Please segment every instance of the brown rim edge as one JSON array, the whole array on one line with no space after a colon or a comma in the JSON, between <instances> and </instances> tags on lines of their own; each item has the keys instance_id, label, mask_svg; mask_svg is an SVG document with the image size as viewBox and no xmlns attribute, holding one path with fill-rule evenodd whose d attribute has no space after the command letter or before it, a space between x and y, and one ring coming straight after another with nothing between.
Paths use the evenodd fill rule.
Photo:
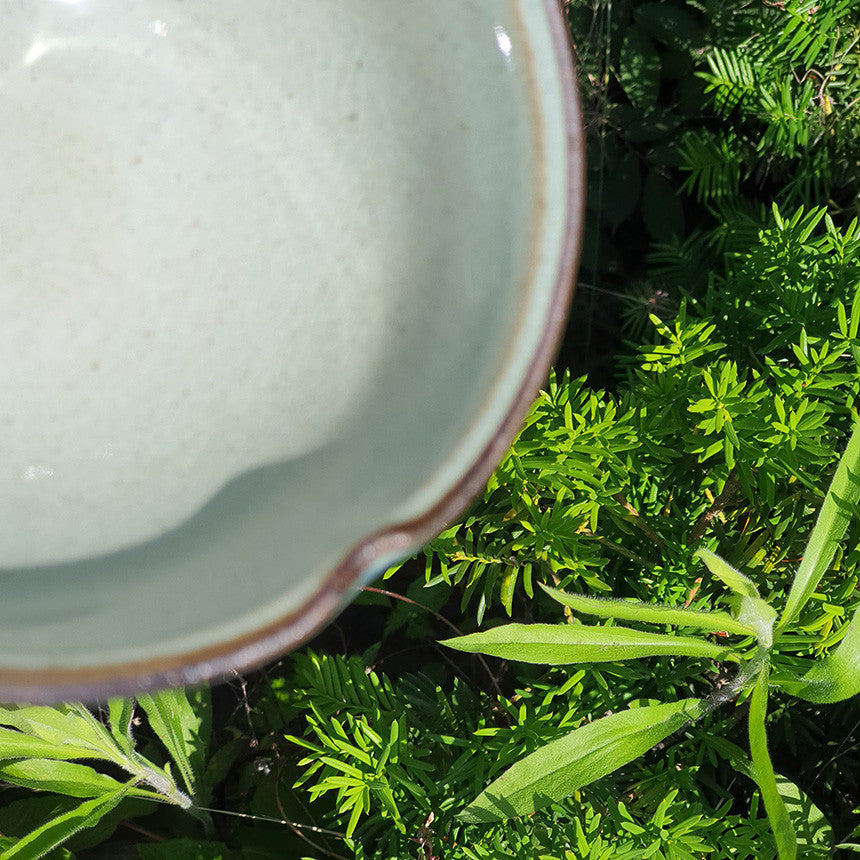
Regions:
<instances>
[{"instance_id":1,"label":"brown rim edge","mask_svg":"<svg viewBox=\"0 0 860 860\"><path fill-rule=\"evenodd\" d=\"M474 496L480 492L514 439L540 387L545 383L567 320L579 258L585 206L585 154L579 95L569 34L559 0L542 0L552 35L565 109L568 178L566 223L552 299L541 340L525 376L501 425L477 460L455 486L425 515L374 533L351 550L301 609L251 634L210 647L161 658L89 668L48 668L37 670L0 669L0 692L4 700L37 704L67 701L102 702L110 696L131 696L149 690L227 679L258 667L298 647L326 625L343 608L348 597L356 591L363 575L383 558L399 553L405 555L432 538L464 511Z\"/></svg>"}]
</instances>

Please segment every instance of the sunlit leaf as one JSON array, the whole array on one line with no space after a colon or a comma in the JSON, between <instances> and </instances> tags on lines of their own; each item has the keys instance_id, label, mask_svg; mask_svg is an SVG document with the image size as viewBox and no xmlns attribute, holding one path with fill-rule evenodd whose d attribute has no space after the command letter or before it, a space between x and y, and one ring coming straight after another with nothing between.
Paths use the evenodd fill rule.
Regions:
<instances>
[{"instance_id":1,"label":"sunlit leaf","mask_svg":"<svg viewBox=\"0 0 860 860\"><path fill-rule=\"evenodd\" d=\"M779 792L767 745L765 722L766 717L770 668L766 662L761 668L750 700L749 723L750 751L754 778L759 787L768 817L775 835L780 860L794 860L797 855L797 838L785 804Z\"/></svg>"},{"instance_id":2,"label":"sunlit leaf","mask_svg":"<svg viewBox=\"0 0 860 860\"><path fill-rule=\"evenodd\" d=\"M662 655L692 656L720 660L736 659L730 649L696 638L643 632L623 627L593 627L571 624L510 624L486 631L446 640L441 643L457 650L489 655L524 662L559 665L586 662L602 662Z\"/></svg>"},{"instance_id":3,"label":"sunlit leaf","mask_svg":"<svg viewBox=\"0 0 860 860\"><path fill-rule=\"evenodd\" d=\"M707 549L700 549L694 554L703 561L713 575L722 581L726 586L739 595L757 599L759 595L757 588L751 580L719 556Z\"/></svg>"},{"instance_id":4,"label":"sunlit leaf","mask_svg":"<svg viewBox=\"0 0 860 860\"><path fill-rule=\"evenodd\" d=\"M740 622L725 612L717 611L710 612L686 609L658 604L650 604L613 599L588 597L584 595L567 593L542 584L542 588L554 599L580 613L621 620L699 628L710 632L723 632L746 636L756 634L754 629Z\"/></svg>"},{"instance_id":5,"label":"sunlit leaf","mask_svg":"<svg viewBox=\"0 0 860 860\"><path fill-rule=\"evenodd\" d=\"M643 754L700 713L701 700L693 699L672 703L634 708L596 720L545 746L516 763L475 799L459 816L462 820L477 823L487 823L531 813L548 804L559 800Z\"/></svg>"},{"instance_id":6,"label":"sunlit leaf","mask_svg":"<svg viewBox=\"0 0 860 860\"><path fill-rule=\"evenodd\" d=\"M203 770L208 748L210 725L208 689L188 690L177 688L140 696L137 701L146 713L151 726L167 749L178 768L189 794L196 797L200 788L199 780Z\"/></svg>"},{"instance_id":7,"label":"sunlit leaf","mask_svg":"<svg viewBox=\"0 0 860 860\"><path fill-rule=\"evenodd\" d=\"M860 498L860 421L858 419L825 498L792 585L784 611L778 623L778 629L783 629L795 619L806 603L830 565L851 518L855 516Z\"/></svg>"},{"instance_id":8,"label":"sunlit leaf","mask_svg":"<svg viewBox=\"0 0 860 860\"><path fill-rule=\"evenodd\" d=\"M851 619L844 637L837 647L825 657L817 662L800 678L789 680L780 684L781 688L795 696L816 703L832 703L850 698L860 693L860 608Z\"/></svg>"}]
</instances>

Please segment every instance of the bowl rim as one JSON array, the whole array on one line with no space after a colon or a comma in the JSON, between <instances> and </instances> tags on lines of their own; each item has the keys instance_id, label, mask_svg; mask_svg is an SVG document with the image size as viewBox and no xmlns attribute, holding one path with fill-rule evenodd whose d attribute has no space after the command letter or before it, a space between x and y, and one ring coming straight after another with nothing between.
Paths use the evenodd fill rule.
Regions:
<instances>
[{"instance_id":1,"label":"bowl rim","mask_svg":"<svg viewBox=\"0 0 860 860\"><path fill-rule=\"evenodd\" d=\"M580 99L569 32L559 0L541 0L551 36L564 109L567 177L565 224L549 306L536 350L505 415L488 443L465 473L428 511L413 519L380 529L354 545L301 607L256 630L216 644L171 655L88 667L49 667L34 669L0 668L0 694L1 700L45 704L69 701L102 702L113 696L131 696L153 690L227 680L259 667L297 648L329 623L359 589L363 575L383 559L397 555L404 556L434 537L461 514L484 486L517 435L521 423L548 374L566 324L579 259L585 211L585 143L581 120Z\"/></svg>"}]
</instances>

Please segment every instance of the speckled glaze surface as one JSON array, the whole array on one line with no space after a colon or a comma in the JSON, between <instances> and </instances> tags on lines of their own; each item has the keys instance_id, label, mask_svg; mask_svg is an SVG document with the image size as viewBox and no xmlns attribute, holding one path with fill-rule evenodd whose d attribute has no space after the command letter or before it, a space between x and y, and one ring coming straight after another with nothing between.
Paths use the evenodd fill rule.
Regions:
<instances>
[{"instance_id":1,"label":"speckled glaze surface","mask_svg":"<svg viewBox=\"0 0 860 860\"><path fill-rule=\"evenodd\" d=\"M579 110L564 22L555 0L435 0L431 2L316 0L0 0L0 400L0 700L88 699L213 678L255 666L300 643L335 614L364 581L432 536L463 509L503 455L547 370L566 316L581 230L584 178Z\"/></svg>"}]
</instances>

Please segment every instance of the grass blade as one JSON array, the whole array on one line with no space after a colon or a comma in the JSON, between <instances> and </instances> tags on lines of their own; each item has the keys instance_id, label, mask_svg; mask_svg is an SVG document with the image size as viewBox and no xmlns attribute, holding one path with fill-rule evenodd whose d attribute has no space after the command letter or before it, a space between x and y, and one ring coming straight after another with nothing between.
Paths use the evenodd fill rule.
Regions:
<instances>
[{"instance_id":1,"label":"grass blade","mask_svg":"<svg viewBox=\"0 0 860 860\"><path fill-rule=\"evenodd\" d=\"M549 743L512 766L473 801L458 817L462 820L473 823L487 823L531 813L548 804L559 800L641 755L700 714L701 700L691 699L678 702L631 709L602 718L573 731L569 735Z\"/></svg>"},{"instance_id":2,"label":"grass blade","mask_svg":"<svg viewBox=\"0 0 860 860\"><path fill-rule=\"evenodd\" d=\"M796 618L805 605L833 560L839 541L843 538L849 522L855 514L860 498L860 419L858 419L825 498L791 588L784 611L776 629L782 630Z\"/></svg>"},{"instance_id":3,"label":"grass blade","mask_svg":"<svg viewBox=\"0 0 860 860\"><path fill-rule=\"evenodd\" d=\"M720 660L736 659L729 649L698 638L649 633L622 627L594 627L572 624L510 624L486 631L446 640L440 643L457 650L483 654L530 663L559 665L586 662L604 662L662 655L692 656Z\"/></svg>"}]
</instances>

